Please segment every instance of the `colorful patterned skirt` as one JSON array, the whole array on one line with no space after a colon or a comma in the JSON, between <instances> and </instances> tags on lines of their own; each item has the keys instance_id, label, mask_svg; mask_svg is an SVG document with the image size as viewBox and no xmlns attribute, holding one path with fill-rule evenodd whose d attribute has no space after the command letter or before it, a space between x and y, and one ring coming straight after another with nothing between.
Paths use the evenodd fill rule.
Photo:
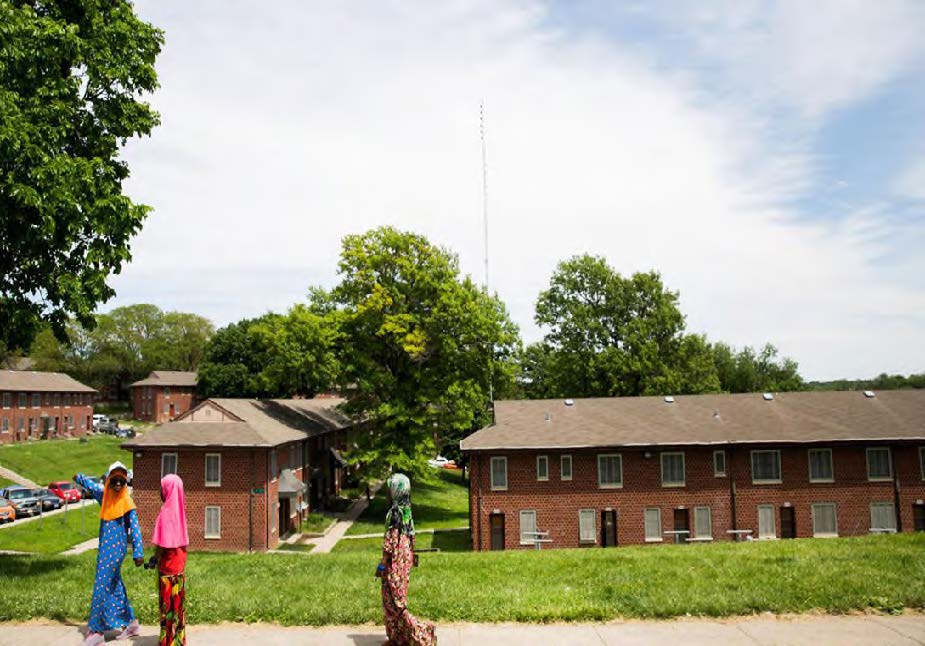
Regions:
<instances>
[{"instance_id":1,"label":"colorful patterned skirt","mask_svg":"<svg viewBox=\"0 0 925 646\"><path fill-rule=\"evenodd\" d=\"M185 575L181 573L176 575L160 575L158 581L159 614L160 620L160 629L159 646L185 646L186 642L185 635L185 620L184 613L185 591Z\"/></svg>"},{"instance_id":2,"label":"colorful patterned skirt","mask_svg":"<svg viewBox=\"0 0 925 646\"><path fill-rule=\"evenodd\" d=\"M391 646L432 646L437 643L435 624L419 619L408 611L407 600L410 574L413 558L413 553L409 536L399 533L395 528L386 532L383 549L386 560L386 570L382 579L381 589L387 637Z\"/></svg>"}]
</instances>

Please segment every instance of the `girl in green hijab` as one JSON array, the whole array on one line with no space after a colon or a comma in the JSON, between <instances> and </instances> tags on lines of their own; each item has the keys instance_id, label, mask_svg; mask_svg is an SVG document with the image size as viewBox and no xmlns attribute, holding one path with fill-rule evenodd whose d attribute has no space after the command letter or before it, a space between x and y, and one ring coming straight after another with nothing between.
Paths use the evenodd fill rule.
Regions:
<instances>
[{"instance_id":1,"label":"girl in green hijab","mask_svg":"<svg viewBox=\"0 0 925 646\"><path fill-rule=\"evenodd\" d=\"M436 643L435 625L418 619L407 610L407 595L412 564L415 535L410 498L410 480L403 474L393 474L386 482L390 506L386 516L382 559L376 573L382 580L381 588L387 636L390 644L400 645L429 646Z\"/></svg>"}]
</instances>

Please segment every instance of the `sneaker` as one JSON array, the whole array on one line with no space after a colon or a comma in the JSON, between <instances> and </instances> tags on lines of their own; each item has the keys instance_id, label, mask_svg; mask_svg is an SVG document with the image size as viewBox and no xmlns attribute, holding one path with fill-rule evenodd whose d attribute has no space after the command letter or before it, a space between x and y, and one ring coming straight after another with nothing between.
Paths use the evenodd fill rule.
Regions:
<instances>
[{"instance_id":1,"label":"sneaker","mask_svg":"<svg viewBox=\"0 0 925 646\"><path fill-rule=\"evenodd\" d=\"M140 633L140 626L137 620L133 620L115 639L118 640L124 640L136 636Z\"/></svg>"},{"instance_id":2,"label":"sneaker","mask_svg":"<svg viewBox=\"0 0 925 646\"><path fill-rule=\"evenodd\" d=\"M94 632L88 632L87 636L83 642L82 642L81 646L100 646L105 643L105 638L103 634Z\"/></svg>"}]
</instances>

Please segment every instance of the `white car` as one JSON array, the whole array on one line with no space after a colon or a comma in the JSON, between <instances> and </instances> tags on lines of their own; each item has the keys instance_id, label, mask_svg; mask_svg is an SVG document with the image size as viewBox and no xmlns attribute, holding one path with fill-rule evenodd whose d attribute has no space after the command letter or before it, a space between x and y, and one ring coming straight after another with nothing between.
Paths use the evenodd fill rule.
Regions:
<instances>
[{"instance_id":1,"label":"white car","mask_svg":"<svg viewBox=\"0 0 925 646\"><path fill-rule=\"evenodd\" d=\"M439 468L445 468L450 461L446 458L438 455L435 459L428 460L428 465L432 467Z\"/></svg>"}]
</instances>

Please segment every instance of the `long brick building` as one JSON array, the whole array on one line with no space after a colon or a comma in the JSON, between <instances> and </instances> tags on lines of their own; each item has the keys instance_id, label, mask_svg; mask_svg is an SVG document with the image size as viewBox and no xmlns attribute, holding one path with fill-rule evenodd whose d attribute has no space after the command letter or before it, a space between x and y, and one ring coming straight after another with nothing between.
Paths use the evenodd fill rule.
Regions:
<instances>
[{"instance_id":1,"label":"long brick building","mask_svg":"<svg viewBox=\"0 0 925 646\"><path fill-rule=\"evenodd\" d=\"M874 532L925 531L925 391L870 391L559 400L501 401L495 403L495 423L471 435L460 444L471 465L470 518L475 550L534 548L538 539L543 547L604 546L689 541L845 536Z\"/></svg>"},{"instance_id":2,"label":"long brick building","mask_svg":"<svg viewBox=\"0 0 925 646\"><path fill-rule=\"evenodd\" d=\"M262 551L276 547L281 536L296 528L304 515L339 493L344 466L338 452L351 421L337 410L343 400L330 398L306 400L207 399L174 421L159 426L121 447L134 452L134 495L144 536L150 535L160 506L160 479L168 473L176 473L184 480L191 550Z\"/></svg>"},{"instance_id":3,"label":"long brick building","mask_svg":"<svg viewBox=\"0 0 925 646\"><path fill-rule=\"evenodd\" d=\"M97 391L62 373L10 370L0 370L0 443L21 442L31 440L81 436L92 429L93 399Z\"/></svg>"},{"instance_id":4,"label":"long brick building","mask_svg":"<svg viewBox=\"0 0 925 646\"><path fill-rule=\"evenodd\" d=\"M163 423L175 419L192 408L196 403L197 374L193 372L171 371L152 371L146 378L131 384L131 395L134 419Z\"/></svg>"}]
</instances>

